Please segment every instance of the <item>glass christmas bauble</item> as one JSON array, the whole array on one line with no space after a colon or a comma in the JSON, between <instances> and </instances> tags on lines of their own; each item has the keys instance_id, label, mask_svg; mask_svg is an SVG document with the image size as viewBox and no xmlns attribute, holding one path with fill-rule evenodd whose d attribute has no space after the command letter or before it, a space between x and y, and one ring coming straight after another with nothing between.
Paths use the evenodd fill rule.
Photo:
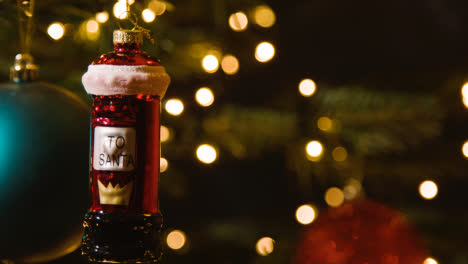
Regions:
<instances>
[{"instance_id":1,"label":"glass christmas bauble","mask_svg":"<svg viewBox=\"0 0 468 264\"><path fill-rule=\"evenodd\" d=\"M297 251L294 264L303 264L330 263L337 264L361 264L365 263L394 264L406 264L423 263L428 255L421 241L403 215L381 204L367 200L362 200L345 204L338 208L332 208L322 214L318 219L305 233Z\"/></svg>"},{"instance_id":2,"label":"glass christmas bauble","mask_svg":"<svg viewBox=\"0 0 468 264\"><path fill-rule=\"evenodd\" d=\"M43 262L59 257L76 249L80 243L82 215L86 212L88 191L89 107L75 95L57 86L43 82L0 83L0 213L0 260L7 259L22 262Z\"/></svg>"}]
</instances>

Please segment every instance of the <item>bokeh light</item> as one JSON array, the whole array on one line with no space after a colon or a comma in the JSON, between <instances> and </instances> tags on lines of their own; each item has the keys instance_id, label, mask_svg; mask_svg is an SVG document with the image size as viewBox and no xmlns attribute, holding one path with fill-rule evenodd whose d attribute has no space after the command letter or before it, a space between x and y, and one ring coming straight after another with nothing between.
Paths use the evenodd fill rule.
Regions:
<instances>
[{"instance_id":1,"label":"bokeh light","mask_svg":"<svg viewBox=\"0 0 468 264\"><path fill-rule=\"evenodd\" d=\"M468 158L468 141L465 141L462 147L462 152L464 156L464 157Z\"/></svg>"},{"instance_id":2,"label":"bokeh light","mask_svg":"<svg viewBox=\"0 0 468 264\"><path fill-rule=\"evenodd\" d=\"M80 35L83 39L86 39L91 41L95 41L99 38L100 34L99 29L99 24L96 20L92 19L85 21L81 24L79 29Z\"/></svg>"},{"instance_id":3,"label":"bokeh light","mask_svg":"<svg viewBox=\"0 0 468 264\"><path fill-rule=\"evenodd\" d=\"M345 199L348 200L352 200L356 198L360 193L362 189L362 185L361 184L358 180L351 178L348 182L343 189L343 194Z\"/></svg>"},{"instance_id":4,"label":"bokeh light","mask_svg":"<svg viewBox=\"0 0 468 264\"><path fill-rule=\"evenodd\" d=\"M180 115L183 111L184 110L184 106L181 100L177 99L170 99L166 102L165 107L166 111L170 114L176 116Z\"/></svg>"},{"instance_id":5,"label":"bokeh light","mask_svg":"<svg viewBox=\"0 0 468 264\"><path fill-rule=\"evenodd\" d=\"M216 149L212 146L208 144L203 144L199 146L196 151L196 155L197 157L202 163L209 164L213 163L216 159L217 158L217 154Z\"/></svg>"},{"instance_id":6,"label":"bokeh light","mask_svg":"<svg viewBox=\"0 0 468 264\"><path fill-rule=\"evenodd\" d=\"M167 7L166 3L162 1L156 0L154 0L149 3L148 8L152 10L157 15L161 15L166 11Z\"/></svg>"},{"instance_id":7,"label":"bokeh light","mask_svg":"<svg viewBox=\"0 0 468 264\"><path fill-rule=\"evenodd\" d=\"M255 23L262 27L267 28L268 28L274 25L276 21L276 17L274 12L273 11L270 7L265 5L262 5L255 8L254 13L254 19Z\"/></svg>"},{"instance_id":8,"label":"bokeh light","mask_svg":"<svg viewBox=\"0 0 468 264\"><path fill-rule=\"evenodd\" d=\"M462 87L461 91L463 104L468 108L468 82L466 82Z\"/></svg>"},{"instance_id":9,"label":"bokeh light","mask_svg":"<svg viewBox=\"0 0 468 264\"><path fill-rule=\"evenodd\" d=\"M468 97L463 97L462 100L463 103L466 108L468 108Z\"/></svg>"},{"instance_id":10,"label":"bokeh light","mask_svg":"<svg viewBox=\"0 0 468 264\"><path fill-rule=\"evenodd\" d=\"M255 58L260 62L267 62L271 60L274 57L275 53L275 49L273 45L271 43L267 42L262 42L258 44L255 51Z\"/></svg>"},{"instance_id":11,"label":"bokeh light","mask_svg":"<svg viewBox=\"0 0 468 264\"><path fill-rule=\"evenodd\" d=\"M228 22L231 29L237 32L243 31L247 28L248 24L248 19L246 14L242 12L237 12L235 13L230 15Z\"/></svg>"},{"instance_id":12,"label":"bokeh light","mask_svg":"<svg viewBox=\"0 0 468 264\"><path fill-rule=\"evenodd\" d=\"M322 117L318 119L317 124L318 128L323 131L330 131L332 129L333 125L333 121L327 117Z\"/></svg>"},{"instance_id":13,"label":"bokeh light","mask_svg":"<svg viewBox=\"0 0 468 264\"><path fill-rule=\"evenodd\" d=\"M65 28L63 24L59 22L55 22L48 26L47 32L50 37L55 40L59 40L60 39L64 36L65 30Z\"/></svg>"},{"instance_id":14,"label":"bokeh light","mask_svg":"<svg viewBox=\"0 0 468 264\"><path fill-rule=\"evenodd\" d=\"M161 125L160 128L160 141L163 142L167 142L170 138L171 134L170 136L170 130L165 126Z\"/></svg>"},{"instance_id":15,"label":"bokeh light","mask_svg":"<svg viewBox=\"0 0 468 264\"><path fill-rule=\"evenodd\" d=\"M178 250L183 248L186 242L186 236L184 232L180 230L173 230L167 235L166 242L169 248L173 249L174 250Z\"/></svg>"},{"instance_id":16,"label":"bokeh light","mask_svg":"<svg viewBox=\"0 0 468 264\"><path fill-rule=\"evenodd\" d=\"M89 20L86 24L86 30L91 33L96 33L99 29L99 25L97 21L95 20Z\"/></svg>"},{"instance_id":17,"label":"bokeh light","mask_svg":"<svg viewBox=\"0 0 468 264\"><path fill-rule=\"evenodd\" d=\"M435 182L427 180L427 181L422 182L419 187L419 192L421 196L425 199L429 200L435 198L438 192L438 188Z\"/></svg>"},{"instance_id":18,"label":"bokeh light","mask_svg":"<svg viewBox=\"0 0 468 264\"><path fill-rule=\"evenodd\" d=\"M425 259L423 263L424 264L438 264L438 262L433 258L429 257Z\"/></svg>"},{"instance_id":19,"label":"bokeh light","mask_svg":"<svg viewBox=\"0 0 468 264\"><path fill-rule=\"evenodd\" d=\"M256 244L256 250L258 254L262 256L266 256L272 253L274 249L274 245L275 241L272 238L268 237L264 237L260 239L259 239Z\"/></svg>"},{"instance_id":20,"label":"bokeh light","mask_svg":"<svg viewBox=\"0 0 468 264\"><path fill-rule=\"evenodd\" d=\"M310 79L303 79L299 84L298 88L300 93L305 97L309 97L313 95L315 93L316 89L316 85L314 81Z\"/></svg>"},{"instance_id":21,"label":"bokeh light","mask_svg":"<svg viewBox=\"0 0 468 264\"><path fill-rule=\"evenodd\" d=\"M342 190L336 187L332 187L328 189L325 194L325 201L329 206L333 207L337 207L341 205L344 201L344 195Z\"/></svg>"},{"instance_id":22,"label":"bokeh light","mask_svg":"<svg viewBox=\"0 0 468 264\"><path fill-rule=\"evenodd\" d=\"M198 103L202 106L206 107L211 105L214 101L214 95L210 88L205 87L201 87L203 88L198 89L195 95L195 98Z\"/></svg>"},{"instance_id":23,"label":"bokeh light","mask_svg":"<svg viewBox=\"0 0 468 264\"><path fill-rule=\"evenodd\" d=\"M154 13L152 10L148 9L144 9L142 12L142 17L145 22L149 23L154 21L156 17L155 11Z\"/></svg>"},{"instance_id":24,"label":"bokeh light","mask_svg":"<svg viewBox=\"0 0 468 264\"><path fill-rule=\"evenodd\" d=\"M312 223L316 218L316 211L313 206L312 206L308 204L304 204L306 205L302 205L297 209L295 214L296 218L297 221L302 224L305 225Z\"/></svg>"},{"instance_id":25,"label":"bokeh light","mask_svg":"<svg viewBox=\"0 0 468 264\"><path fill-rule=\"evenodd\" d=\"M346 149L343 147L335 147L332 152L332 156L335 161L340 162L345 161L347 158L347 154L348 156Z\"/></svg>"},{"instance_id":26,"label":"bokeh light","mask_svg":"<svg viewBox=\"0 0 468 264\"><path fill-rule=\"evenodd\" d=\"M323 150L323 148L322 144L318 141L316 141L315 140L307 143L306 148L306 152L308 156L314 157L318 157L322 154Z\"/></svg>"},{"instance_id":27,"label":"bokeh light","mask_svg":"<svg viewBox=\"0 0 468 264\"><path fill-rule=\"evenodd\" d=\"M237 73L239 69L239 62L237 58L235 56L231 55L225 55L222 60L221 63L222 70L227 74L232 75Z\"/></svg>"},{"instance_id":28,"label":"bokeh light","mask_svg":"<svg viewBox=\"0 0 468 264\"><path fill-rule=\"evenodd\" d=\"M466 82L462 87L461 91L462 97L467 98L468 98L468 82Z\"/></svg>"},{"instance_id":29,"label":"bokeh light","mask_svg":"<svg viewBox=\"0 0 468 264\"><path fill-rule=\"evenodd\" d=\"M165 172L168 168L169 165L167 159L166 159L162 157L160 159L160 172Z\"/></svg>"},{"instance_id":30,"label":"bokeh light","mask_svg":"<svg viewBox=\"0 0 468 264\"><path fill-rule=\"evenodd\" d=\"M96 18L97 22L102 23L104 23L108 21L109 17L109 13L107 11L103 11L101 12L100 12L96 14Z\"/></svg>"},{"instance_id":31,"label":"bokeh light","mask_svg":"<svg viewBox=\"0 0 468 264\"><path fill-rule=\"evenodd\" d=\"M114 16L119 19L125 19L128 17L129 13L127 9L127 4L126 0L119 0L114 4L113 11ZM128 3L130 5L134 3L136 1L132 0L129 0Z\"/></svg>"},{"instance_id":32,"label":"bokeh light","mask_svg":"<svg viewBox=\"0 0 468 264\"><path fill-rule=\"evenodd\" d=\"M213 73L217 71L219 67L219 62L216 56L212 55L206 55L202 60L202 66L205 71L209 73Z\"/></svg>"}]
</instances>

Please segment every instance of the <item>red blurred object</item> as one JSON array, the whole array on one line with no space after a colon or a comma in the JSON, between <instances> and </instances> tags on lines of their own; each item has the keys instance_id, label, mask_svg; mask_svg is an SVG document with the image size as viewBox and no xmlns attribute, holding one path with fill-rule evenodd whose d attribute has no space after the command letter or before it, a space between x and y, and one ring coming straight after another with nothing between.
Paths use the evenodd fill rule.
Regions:
<instances>
[{"instance_id":1,"label":"red blurred object","mask_svg":"<svg viewBox=\"0 0 468 264\"><path fill-rule=\"evenodd\" d=\"M428 255L420 240L403 215L381 204L367 200L362 200L345 204L338 208L332 208L321 215L318 219L305 233L296 253L293 264L396 264L422 264Z\"/></svg>"},{"instance_id":2,"label":"red blurred object","mask_svg":"<svg viewBox=\"0 0 468 264\"><path fill-rule=\"evenodd\" d=\"M159 124L160 96L150 95L93 95L92 122L92 148L91 153L93 153L95 128L99 126L122 127L136 127L136 171L108 171L94 170L91 165L91 212L122 212L145 213L158 213L158 197L159 167ZM113 52L103 55L92 64L123 65L135 65L162 66L156 58L140 50L140 43L115 43ZM122 187L133 181L133 194L128 205L101 204L99 195L98 180L106 187L110 184L114 187L118 184Z\"/></svg>"}]
</instances>

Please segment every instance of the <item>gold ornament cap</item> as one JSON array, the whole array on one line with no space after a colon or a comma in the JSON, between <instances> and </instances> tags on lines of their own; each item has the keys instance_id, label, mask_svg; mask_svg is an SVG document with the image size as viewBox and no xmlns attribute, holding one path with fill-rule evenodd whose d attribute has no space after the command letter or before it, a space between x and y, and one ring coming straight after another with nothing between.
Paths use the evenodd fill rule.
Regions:
<instances>
[{"instance_id":1,"label":"gold ornament cap","mask_svg":"<svg viewBox=\"0 0 468 264\"><path fill-rule=\"evenodd\" d=\"M119 43L120 44L130 44L132 43L139 44L143 43L143 32L140 30L128 30L121 29L117 30L114 30L113 35L113 43L115 44Z\"/></svg>"},{"instance_id":2,"label":"gold ornament cap","mask_svg":"<svg viewBox=\"0 0 468 264\"><path fill-rule=\"evenodd\" d=\"M39 67L33 63L33 58L30 54L26 53L20 53L15 56L15 61L14 65L10 69L10 80L17 83L22 82L34 81L34 80L38 79L39 73Z\"/></svg>"}]
</instances>

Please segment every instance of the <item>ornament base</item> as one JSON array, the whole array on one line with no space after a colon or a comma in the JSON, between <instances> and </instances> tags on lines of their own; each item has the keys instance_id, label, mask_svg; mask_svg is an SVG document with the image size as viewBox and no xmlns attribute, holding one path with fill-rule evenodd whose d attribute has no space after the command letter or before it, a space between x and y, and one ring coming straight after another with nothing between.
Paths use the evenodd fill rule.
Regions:
<instances>
[{"instance_id":1,"label":"ornament base","mask_svg":"<svg viewBox=\"0 0 468 264\"><path fill-rule=\"evenodd\" d=\"M82 255L86 256L91 263L158 263L162 253L162 244L160 236L162 225L162 218L161 214L136 214L114 213L98 213L88 212L85 217L83 225L84 227L84 234L82 244Z\"/></svg>"}]
</instances>

